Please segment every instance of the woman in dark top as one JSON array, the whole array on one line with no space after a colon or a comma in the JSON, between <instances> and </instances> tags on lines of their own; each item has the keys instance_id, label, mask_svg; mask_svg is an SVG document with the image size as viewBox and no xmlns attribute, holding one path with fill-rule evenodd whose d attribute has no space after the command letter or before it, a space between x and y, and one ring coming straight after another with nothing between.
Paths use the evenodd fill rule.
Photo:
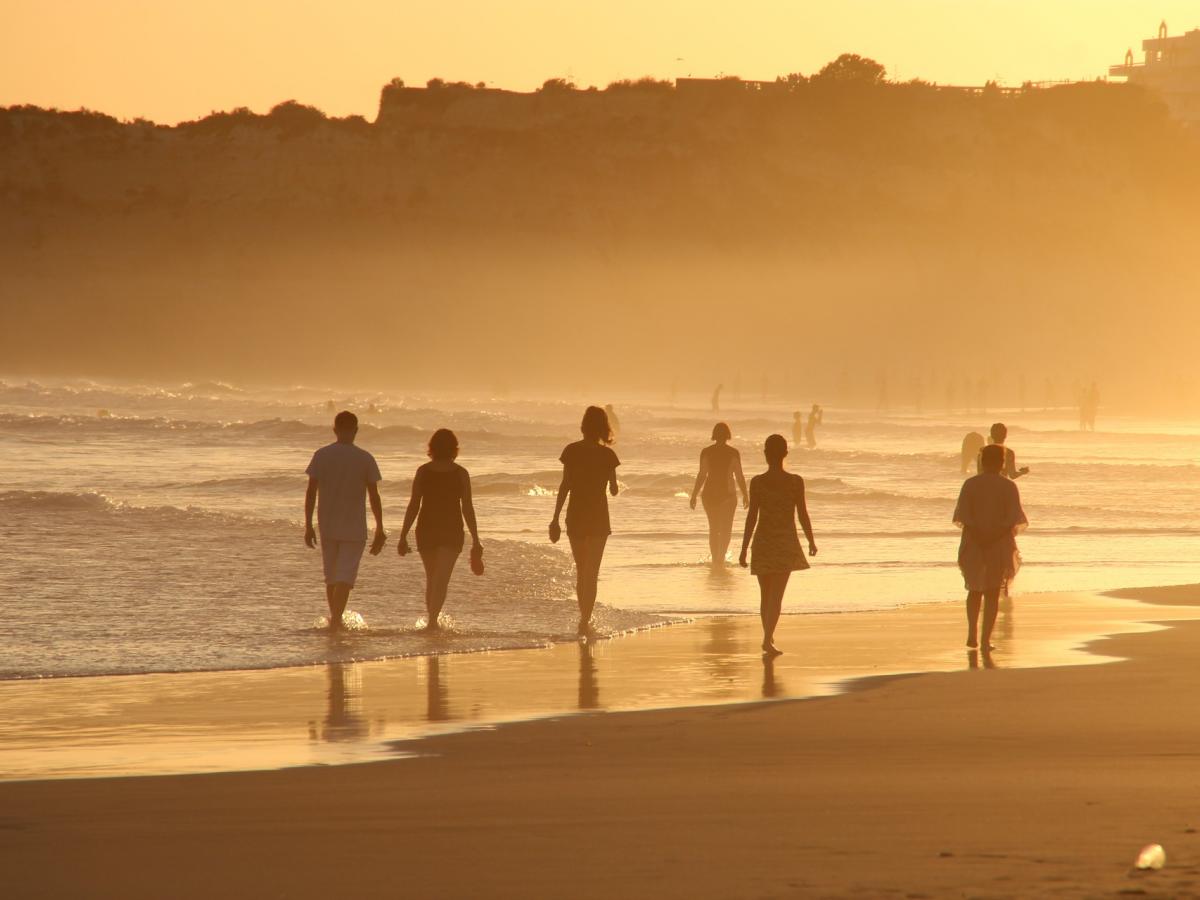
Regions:
<instances>
[{"instance_id":1,"label":"woman in dark top","mask_svg":"<svg viewBox=\"0 0 1200 900\"><path fill-rule=\"evenodd\" d=\"M730 427L722 421L713 427L712 436L714 443L701 451L699 470L690 499L690 507L695 510L698 494L708 518L711 563L714 568L723 568L731 538L739 490L744 508L748 503L747 488L738 451L727 444L732 437Z\"/></svg>"},{"instance_id":2,"label":"woman in dark top","mask_svg":"<svg viewBox=\"0 0 1200 900\"><path fill-rule=\"evenodd\" d=\"M615 497L618 491L615 469L621 464L611 446L613 435L605 410L592 405L586 410L581 423L582 440L568 445L559 457L564 467L549 533L550 540L556 544L561 535L560 517L563 506L567 504L566 527L577 570L577 595L580 613L578 630L581 635L588 632L597 593L598 575L607 539L611 531L605 488Z\"/></svg>"},{"instance_id":3,"label":"woman in dark top","mask_svg":"<svg viewBox=\"0 0 1200 900\"><path fill-rule=\"evenodd\" d=\"M762 649L769 657L783 653L774 646L773 637L781 612L782 600L791 572L809 568L796 531L797 514L809 545L809 556L818 554L806 506L804 484L801 476L785 472L783 462L788 453L788 443L782 435L774 434L767 438L763 449L769 470L751 479L749 492L750 500L739 563L747 567L747 553L753 537L753 559L750 571L759 579L761 602L760 609L763 631Z\"/></svg>"},{"instance_id":4,"label":"woman in dark top","mask_svg":"<svg viewBox=\"0 0 1200 900\"><path fill-rule=\"evenodd\" d=\"M446 599L450 578L464 544L464 519L473 539L472 556L482 559L482 551L472 499L470 477L466 469L456 463L459 447L455 434L447 429L438 429L430 439L427 451L431 461L418 468L397 549L402 557L410 552L407 536L415 520L417 546L426 574L427 631L438 630L440 613Z\"/></svg>"}]
</instances>

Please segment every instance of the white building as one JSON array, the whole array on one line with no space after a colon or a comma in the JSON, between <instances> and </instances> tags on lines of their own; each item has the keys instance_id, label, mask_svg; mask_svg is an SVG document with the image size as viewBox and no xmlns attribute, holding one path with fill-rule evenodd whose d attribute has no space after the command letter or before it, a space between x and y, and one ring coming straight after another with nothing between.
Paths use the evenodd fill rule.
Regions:
<instances>
[{"instance_id":1,"label":"white building","mask_svg":"<svg viewBox=\"0 0 1200 900\"><path fill-rule=\"evenodd\" d=\"M1110 67L1110 75L1127 79L1128 83L1143 86L1161 95L1174 117L1189 124L1200 125L1200 29L1193 29L1175 38L1168 35L1167 25L1164 21L1160 26L1157 38L1143 40L1144 61L1136 61L1132 49L1127 52L1124 64Z\"/></svg>"}]
</instances>

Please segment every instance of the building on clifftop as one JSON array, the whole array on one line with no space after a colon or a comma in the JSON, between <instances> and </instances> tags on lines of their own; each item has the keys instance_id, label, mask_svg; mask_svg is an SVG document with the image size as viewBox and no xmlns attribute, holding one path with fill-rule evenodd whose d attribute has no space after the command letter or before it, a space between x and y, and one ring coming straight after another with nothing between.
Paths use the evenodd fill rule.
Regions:
<instances>
[{"instance_id":1,"label":"building on clifftop","mask_svg":"<svg viewBox=\"0 0 1200 900\"><path fill-rule=\"evenodd\" d=\"M1125 78L1128 83L1142 86L1159 94L1166 103L1173 117L1190 125L1200 125L1200 29L1193 29L1179 36L1170 37L1165 21L1160 24L1157 38L1143 40L1144 62L1136 62L1132 48L1127 52L1124 64L1110 66L1110 75Z\"/></svg>"}]
</instances>

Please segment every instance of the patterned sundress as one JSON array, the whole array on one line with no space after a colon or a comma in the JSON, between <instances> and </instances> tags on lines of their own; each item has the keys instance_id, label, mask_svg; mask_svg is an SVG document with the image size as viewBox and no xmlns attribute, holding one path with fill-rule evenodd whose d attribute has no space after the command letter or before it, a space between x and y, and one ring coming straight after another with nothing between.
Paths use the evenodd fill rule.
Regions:
<instances>
[{"instance_id":1,"label":"patterned sundress","mask_svg":"<svg viewBox=\"0 0 1200 900\"><path fill-rule=\"evenodd\" d=\"M757 575L781 574L810 568L802 549L796 527L796 503L804 499L804 483L801 476L786 472L776 473L768 472L754 477L749 484L751 503L758 502L759 514L751 547L751 573Z\"/></svg>"}]
</instances>

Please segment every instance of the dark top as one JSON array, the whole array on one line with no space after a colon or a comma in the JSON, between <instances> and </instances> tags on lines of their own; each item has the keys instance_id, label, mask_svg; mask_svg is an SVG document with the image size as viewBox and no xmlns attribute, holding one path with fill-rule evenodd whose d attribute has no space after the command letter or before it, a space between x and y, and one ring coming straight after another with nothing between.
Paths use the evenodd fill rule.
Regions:
<instances>
[{"instance_id":1,"label":"dark top","mask_svg":"<svg viewBox=\"0 0 1200 900\"><path fill-rule=\"evenodd\" d=\"M467 474L464 468L456 464L447 470L432 469L432 463L426 463L417 470L416 477L420 483L422 497L416 525L417 550L426 551L439 547L449 547L461 552L464 544L464 526L461 505L463 494L463 483Z\"/></svg>"},{"instance_id":2,"label":"dark top","mask_svg":"<svg viewBox=\"0 0 1200 900\"><path fill-rule=\"evenodd\" d=\"M581 440L568 445L559 456L570 484L566 516L566 529L569 534L582 536L611 534L607 497L607 485L620 461L610 447L591 441Z\"/></svg>"}]
</instances>

